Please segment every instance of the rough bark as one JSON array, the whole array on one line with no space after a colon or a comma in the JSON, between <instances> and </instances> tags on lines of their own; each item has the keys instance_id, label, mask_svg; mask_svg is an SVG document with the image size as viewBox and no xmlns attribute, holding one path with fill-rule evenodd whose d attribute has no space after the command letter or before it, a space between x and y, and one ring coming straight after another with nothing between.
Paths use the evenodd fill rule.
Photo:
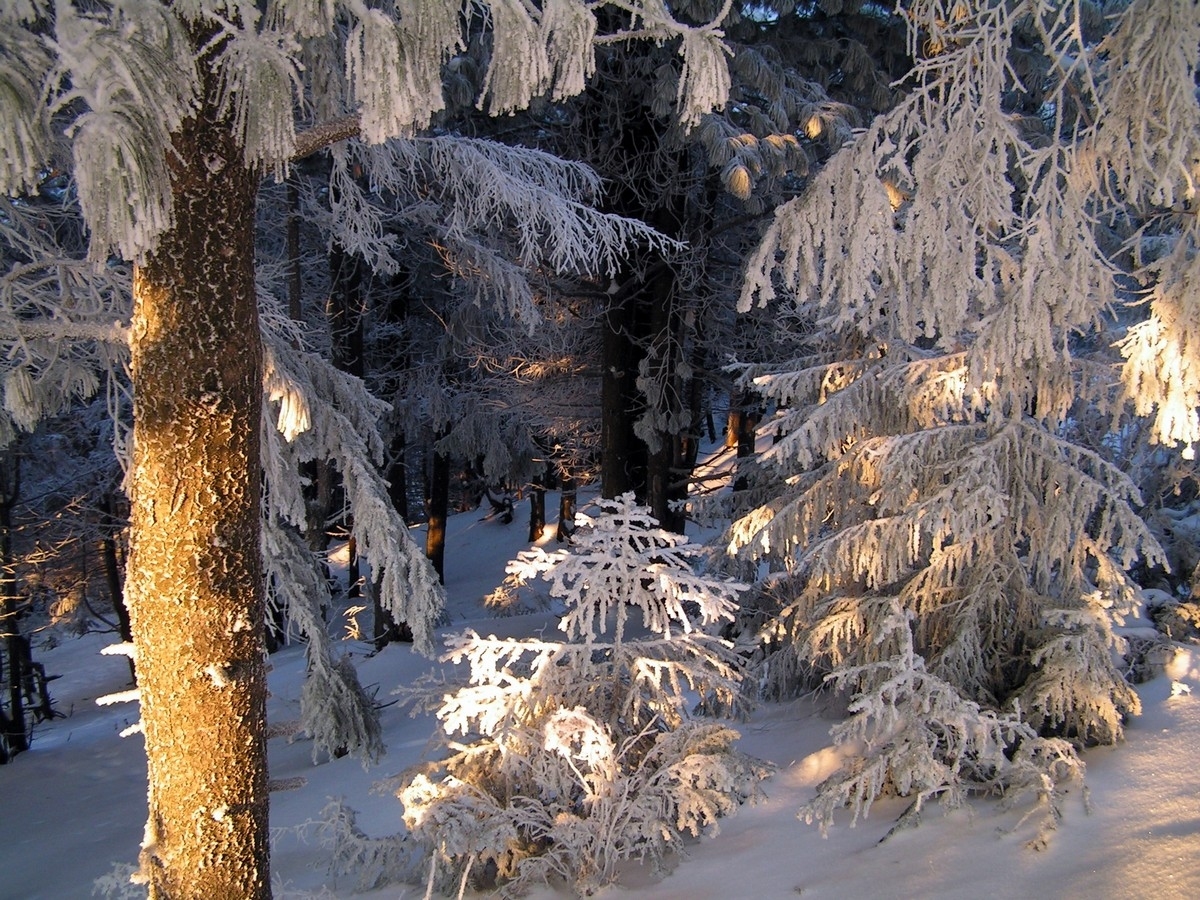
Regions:
<instances>
[{"instance_id":1,"label":"rough bark","mask_svg":"<svg viewBox=\"0 0 1200 900\"><path fill-rule=\"evenodd\" d=\"M254 289L253 231L256 184L226 126L201 113L176 135L172 178L176 223L149 258L135 269L130 361L135 389L130 547L126 591L132 620L149 772L149 816L141 860L152 898L269 898L263 599L259 525L260 483L261 349Z\"/></svg>"}]
</instances>

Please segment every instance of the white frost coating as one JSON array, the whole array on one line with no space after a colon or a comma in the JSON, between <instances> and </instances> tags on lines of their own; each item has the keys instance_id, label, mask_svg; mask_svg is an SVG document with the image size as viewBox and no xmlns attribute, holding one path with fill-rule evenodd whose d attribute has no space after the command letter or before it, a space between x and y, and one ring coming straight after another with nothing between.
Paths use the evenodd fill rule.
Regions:
<instances>
[{"instance_id":1,"label":"white frost coating","mask_svg":"<svg viewBox=\"0 0 1200 900\"><path fill-rule=\"evenodd\" d=\"M123 642L103 647L100 651L101 655L111 656L116 655L125 656L136 661L136 649L134 643L130 642Z\"/></svg>"},{"instance_id":2,"label":"white frost coating","mask_svg":"<svg viewBox=\"0 0 1200 900\"><path fill-rule=\"evenodd\" d=\"M548 57L553 70L553 99L560 100L582 93L586 85L586 81L595 71L595 53L593 42L596 30L596 19L586 5L575 0L545 0L540 25L548 47Z\"/></svg>"},{"instance_id":3,"label":"white frost coating","mask_svg":"<svg viewBox=\"0 0 1200 900\"><path fill-rule=\"evenodd\" d=\"M144 731L143 722L139 719L138 721L121 730L118 734L122 739Z\"/></svg>"},{"instance_id":4,"label":"white frost coating","mask_svg":"<svg viewBox=\"0 0 1200 900\"><path fill-rule=\"evenodd\" d=\"M140 701L140 690L136 688L124 691L112 693L98 697L96 700L97 705L105 706L112 705L119 703Z\"/></svg>"},{"instance_id":5,"label":"white frost coating","mask_svg":"<svg viewBox=\"0 0 1200 900\"><path fill-rule=\"evenodd\" d=\"M50 58L42 44L22 28L6 29L0 38L0 122L0 193L14 193L36 190L41 171L50 154L50 131L48 118L41 94L41 83L50 69Z\"/></svg>"},{"instance_id":6,"label":"white frost coating","mask_svg":"<svg viewBox=\"0 0 1200 900\"><path fill-rule=\"evenodd\" d=\"M289 443L312 426L309 405L303 390L297 383L287 378L275 362L275 353L272 345L264 347L264 387L269 403L279 403L279 411L276 423L277 429Z\"/></svg>"},{"instance_id":7,"label":"white frost coating","mask_svg":"<svg viewBox=\"0 0 1200 900\"><path fill-rule=\"evenodd\" d=\"M459 4L418 0L398 3L399 23L381 11L369 8L360 0L351 0L346 5L353 13L355 21L346 44L346 75L354 100L361 105L362 138L369 143L377 143L427 126L433 114L443 109L440 68L450 53L463 48Z\"/></svg>"},{"instance_id":8,"label":"white frost coating","mask_svg":"<svg viewBox=\"0 0 1200 900\"><path fill-rule=\"evenodd\" d=\"M680 51L684 59L677 92L677 116L686 130L695 127L704 115L724 106L730 92L731 80L727 59L731 54L729 49L722 41L723 31L712 27L703 29L688 29L683 31Z\"/></svg>"},{"instance_id":9,"label":"white frost coating","mask_svg":"<svg viewBox=\"0 0 1200 900\"><path fill-rule=\"evenodd\" d=\"M218 105L222 115L232 113L235 131L242 146L245 160L250 165L263 164L280 181L285 176L287 164L295 149L295 122L293 109L296 98L302 95L303 87L296 55L300 49L300 43L289 35L271 31L257 31L252 28L236 28L222 33L221 52L212 65L220 80Z\"/></svg>"},{"instance_id":10,"label":"white frost coating","mask_svg":"<svg viewBox=\"0 0 1200 900\"><path fill-rule=\"evenodd\" d=\"M686 538L665 531L627 494L615 501L601 501L602 513L575 533L575 554L525 553L509 567L514 576L543 574L568 607L563 641L484 638L472 631L450 637L443 661L468 662L471 673L452 694L441 681L427 687L446 736L449 758L413 777L400 793L410 834L448 864L443 880L463 879L478 859L497 863L497 875L515 891L557 873L571 879L581 896L614 879L621 860L633 857L658 861L668 852L682 850L684 835L716 834L719 820L753 795L764 771L732 748L733 730L691 719L688 708L697 694L721 709L737 705L740 665L729 646L696 627L704 622L728 619L730 602L742 586L697 575L686 562ZM653 635L638 640L622 637L623 608L640 608ZM609 629L616 631L610 644L595 639Z\"/></svg>"},{"instance_id":11,"label":"white frost coating","mask_svg":"<svg viewBox=\"0 0 1200 900\"><path fill-rule=\"evenodd\" d=\"M510 113L527 107L531 99L546 92L550 84L551 66L542 32L521 0L492 0L489 4L496 46L505 50L492 54L482 87L479 105L493 115Z\"/></svg>"},{"instance_id":12,"label":"white frost coating","mask_svg":"<svg viewBox=\"0 0 1200 900\"><path fill-rule=\"evenodd\" d=\"M226 688L229 684L228 667L218 666L216 663L205 666L203 670L217 688Z\"/></svg>"},{"instance_id":13,"label":"white frost coating","mask_svg":"<svg viewBox=\"0 0 1200 900\"><path fill-rule=\"evenodd\" d=\"M57 55L58 73L69 89L53 99L52 113L81 100L88 109L66 131L73 141L76 180L81 208L92 232L90 255L100 260L114 247L126 258L139 260L172 224L173 216L166 153L171 134L195 108L197 83L189 40L182 21L158 3L133 1L116 5L108 14L80 15L72 4L57 4L52 46Z\"/></svg>"}]
</instances>

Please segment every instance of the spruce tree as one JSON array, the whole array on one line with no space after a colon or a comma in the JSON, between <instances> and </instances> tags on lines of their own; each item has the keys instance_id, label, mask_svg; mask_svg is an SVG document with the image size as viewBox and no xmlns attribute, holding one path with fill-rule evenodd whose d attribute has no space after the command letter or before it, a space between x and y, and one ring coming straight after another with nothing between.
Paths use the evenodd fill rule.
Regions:
<instances>
[{"instance_id":1,"label":"spruce tree","mask_svg":"<svg viewBox=\"0 0 1200 900\"><path fill-rule=\"evenodd\" d=\"M1078 770L1075 747L1117 741L1139 700L1114 664L1114 623L1140 599L1130 568L1162 561L1161 550L1138 515L1138 489L1104 449L1077 444L1078 423L1100 413L1113 422L1107 444L1120 444L1128 413L1154 414L1157 438L1188 450L1196 435L1186 281L1196 261L1197 54L1200 20L1191 2L1112 4L1107 19L1094 3L904 3L911 68L898 84L903 96L827 162L803 194L780 209L749 266L741 307L772 306L794 360L744 367L742 381L780 409L768 426L781 434L738 499L728 546L743 558L772 560L775 610L766 630L771 691L789 692L823 678L849 693L853 715L839 738L866 741L867 752L823 786L807 813L826 823L844 800L863 810L886 788L913 794L915 813L931 797L954 806L972 788L1031 789L1048 800L1058 780ZM1114 340L1125 356L1123 392L1116 387ZM1150 299L1150 316L1125 330L1141 303Z\"/></svg>"}]
</instances>

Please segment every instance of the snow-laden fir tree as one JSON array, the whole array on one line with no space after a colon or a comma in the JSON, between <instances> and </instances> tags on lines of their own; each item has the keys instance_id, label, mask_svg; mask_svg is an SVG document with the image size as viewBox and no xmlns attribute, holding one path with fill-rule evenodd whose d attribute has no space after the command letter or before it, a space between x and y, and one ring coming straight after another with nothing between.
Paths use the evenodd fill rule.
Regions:
<instances>
[{"instance_id":1,"label":"snow-laden fir tree","mask_svg":"<svg viewBox=\"0 0 1200 900\"><path fill-rule=\"evenodd\" d=\"M467 19L491 33L494 48L480 105L497 114L523 107L536 95L578 93L592 68L595 12L575 0L555 0L542 8L516 3L470 4L432 0L393 3L208 0L115 0L106 4L19 0L0 6L0 192L33 193L51 168L69 169L89 236L89 258L101 266L112 254L133 262L133 309L126 332L135 400L130 462L131 534L126 592L133 621L150 786L142 871L154 897L268 896L261 533L262 393L269 367L258 309L253 252L256 192L262 175L284 176L292 160L350 135L375 144L424 128L445 105L440 83L443 65L466 45ZM687 60L676 107L687 121L724 101L720 23L678 24L661 3L637 4L639 34L676 44ZM35 323L23 323L14 335L24 387L38 384L44 371L62 374L53 352L28 357L22 339ZM397 618L427 621L428 578L393 597ZM273 392L289 411L284 430L300 431L307 412L294 378L282 377ZM65 291L39 324L49 337L68 334L73 296ZM405 547L377 546L396 576L419 571ZM36 413L36 391L5 391L25 419Z\"/></svg>"},{"instance_id":2,"label":"snow-laden fir tree","mask_svg":"<svg viewBox=\"0 0 1200 900\"><path fill-rule=\"evenodd\" d=\"M1113 662L1122 648L1111 627L1138 596L1128 568L1161 560L1160 550L1135 511L1140 502L1134 483L1100 452L1072 442L1076 423L1100 410L1118 424L1122 410L1113 356L1104 349L1120 336L1121 308L1151 298L1151 316L1124 339L1126 394L1140 413L1156 412L1158 434L1165 443L1194 441L1193 342L1197 237L1195 189L1200 151L1195 84L1200 18L1193 2L1063 2L904 3L912 68L900 84L904 97L831 158L802 196L781 208L749 268L742 304L778 304L782 332L801 347L792 362L745 368L742 377L780 409L767 426L783 438L763 455L728 537L731 552L774 564L769 588L777 604L764 632L768 690L791 692L823 675L851 696L852 720L837 730L840 741L863 741L867 752L823 785L806 813L827 823L844 800L862 812L885 790L912 794L915 812L934 796L953 806L969 789L1034 789L1042 799L1079 766L1070 745L1116 741L1139 700ZM1150 235L1169 252L1143 262Z\"/></svg>"},{"instance_id":3,"label":"snow-laden fir tree","mask_svg":"<svg viewBox=\"0 0 1200 900\"><path fill-rule=\"evenodd\" d=\"M565 883L582 893L616 879L622 860L637 859L659 864L667 853L682 853L684 836L716 833L717 820L754 795L764 769L732 748L737 733L722 723L693 719L688 710L697 703L728 711L739 704L741 669L730 645L712 634L713 627L731 619L742 585L693 570L697 547L680 535L666 531L628 494L601 502L596 518L582 517L571 548L548 554L538 548L520 554L508 569L520 581L539 575L550 583L550 594L565 604L560 639L502 639L469 631L452 637L444 659L469 665L467 681L451 691L436 685L447 756L411 771L400 793L410 834L430 850L438 881L446 885L507 883L513 890L537 882Z\"/></svg>"}]
</instances>

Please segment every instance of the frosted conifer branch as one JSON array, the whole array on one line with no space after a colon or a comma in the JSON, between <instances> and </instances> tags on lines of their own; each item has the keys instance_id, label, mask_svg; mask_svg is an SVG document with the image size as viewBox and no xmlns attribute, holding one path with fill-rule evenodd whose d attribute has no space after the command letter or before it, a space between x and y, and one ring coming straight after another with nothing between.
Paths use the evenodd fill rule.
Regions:
<instances>
[{"instance_id":1,"label":"frosted conifer branch","mask_svg":"<svg viewBox=\"0 0 1200 900\"><path fill-rule=\"evenodd\" d=\"M316 560L294 531L273 518L264 518L262 554L270 595L285 598L290 621L307 640L306 654L308 673L301 691L301 726L313 739L312 757L315 764L322 754L332 757L354 751L366 764L378 760L384 750L377 713L372 698L366 695L348 658L336 652L320 610L331 601L328 588Z\"/></svg>"},{"instance_id":2,"label":"frosted conifer branch","mask_svg":"<svg viewBox=\"0 0 1200 900\"><path fill-rule=\"evenodd\" d=\"M1200 314L1195 286L1200 283L1200 225L1194 223L1173 240L1173 248L1164 258L1147 266L1147 275L1154 280L1150 295L1150 317L1132 326L1120 344L1125 361L1121 379L1138 415L1154 415L1153 439L1168 446L1183 444L1183 458L1194 459L1194 445L1200 441Z\"/></svg>"},{"instance_id":3,"label":"frosted conifer branch","mask_svg":"<svg viewBox=\"0 0 1200 900\"><path fill-rule=\"evenodd\" d=\"M382 459L383 445L377 426L386 406L369 394L360 380L335 369L326 359L297 348L269 326L275 317L263 315L267 401L279 403L278 412L264 416L264 464L272 510L296 528L304 524L304 505L295 474L300 461L319 458L333 461L341 471L359 553L370 562L381 587L380 603L399 621L408 623L418 651L431 651L433 626L440 616L444 594L431 565L409 536L407 527L397 513L375 464ZM280 441L281 432L270 424L274 419L292 438L286 443Z\"/></svg>"},{"instance_id":4,"label":"frosted conifer branch","mask_svg":"<svg viewBox=\"0 0 1200 900\"><path fill-rule=\"evenodd\" d=\"M593 43L596 31L596 19L585 4L574 0L545 0L540 23L548 48L548 57L552 68L553 100L562 100L582 93L588 80L595 72L595 54Z\"/></svg>"},{"instance_id":5,"label":"frosted conifer branch","mask_svg":"<svg viewBox=\"0 0 1200 900\"><path fill-rule=\"evenodd\" d=\"M140 690L135 688L128 690L119 692L115 692L98 697L95 702L99 705L104 706L130 702L136 702L140 700Z\"/></svg>"},{"instance_id":6,"label":"frosted conifer branch","mask_svg":"<svg viewBox=\"0 0 1200 900\"><path fill-rule=\"evenodd\" d=\"M219 43L219 53L211 65L219 79L218 109L221 115L230 118L247 164L251 166L265 166L279 182L285 176L287 163L295 154L296 140L293 106L296 98L304 93L296 56L300 45L290 35L267 30L257 31L252 28L231 28L227 27L212 43Z\"/></svg>"},{"instance_id":7,"label":"frosted conifer branch","mask_svg":"<svg viewBox=\"0 0 1200 900\"><path fill-rule=\"evenodd\" d=\"M154 4L134 3L119 5L106 16L79 15L71 4L57 4L52 44L59 64L53 76L71 88L54 99L51 113L81 100L89 109L67 129L73 140L75 172L81 207L93 234L90 249L94 258L102 258L114 246L124 257L138 261L173 224L169 171L165 159L171 135L194 110L198 84L190 46L184 26L171 11Z\"/></svg>"},{"instance_id":8,"label":"frosted conifer branch","mask_svg":"<svg viewBox=\"0 0 1200 900\"><path fill-rule=\"evenodd\" d=\"M545 575L569 609L560 626L569 640L505 640L469 632L449 637L444 661L467 662L470 677L451 694L440 684L428 686L440 699L437 714L447 735L447 759L413 768L400 792L410 833L433 854L444 879L469 880L474 864L490 865L514 889L559 876L583 890L613 881L619 861L635 856L656 862L681 845L683 835L716 834L718 820L752 797L766 770L731 748L735 733L722 725L695 722L687 712L688 697L698 694L717 708L736 707L742 666L729 645L694 628L696 620L726 620L739 585L692 574L683 537L658 530L653 519L628 496L604 503L600 517L576 533L575 554L523 553L509 568L519 576ZM596 641L609 612L622 605L642 610L656 636L638 639L623 637L618 623L613 642Z\"/></svg>"},{"instance_id":9,"label":"frosted conifer branch","mask_svg":"<svg viewBox=\"0 0 1200 900\"><path fill-rule=\"evenodd\" d=\"M1200 20L1193 5L1185 0L1139 0L1125 6L1115 27L1095 52L1099 60L1096 127L1086 142L1090 164L1081 174L1096 191L1107 192L1114 186L1136 207L1170 208L1195 202L1200 172L1200 103L1194 77L1197 66L1196 47L1200 40Z\"/></svg>"},{"instance_id":10,"label":"frosted conifer branch","mask_svg":"<svg viewBox=\"0 0 1200 900\"><path fill-rule=\"evenodd\" d=\"M42 44L22 28L0 28L0 150L0 193L15 194L36 189L40 172L51 156L51 142L49 119L42 97L42 86L51 69L52 63ZM20 11L14 9L13 13L20 20ZM0 26L4 14L0 12Z\"/></svg>"},{"instance_id":11,"label":"frosted conifer branch","mask_svg":"<svg viewBox=\"0 0 1200 900\"><path fill-rule=\"evenodd\" d=\"M480 106L494 115L511 113L527 107L531 99L546 92L550 84L551 66L547 53L545 38L523 0L491 0L488 6L492 22L494 46L498 52L492 53L482 86Z\"/></svg>"}]
</instances>

